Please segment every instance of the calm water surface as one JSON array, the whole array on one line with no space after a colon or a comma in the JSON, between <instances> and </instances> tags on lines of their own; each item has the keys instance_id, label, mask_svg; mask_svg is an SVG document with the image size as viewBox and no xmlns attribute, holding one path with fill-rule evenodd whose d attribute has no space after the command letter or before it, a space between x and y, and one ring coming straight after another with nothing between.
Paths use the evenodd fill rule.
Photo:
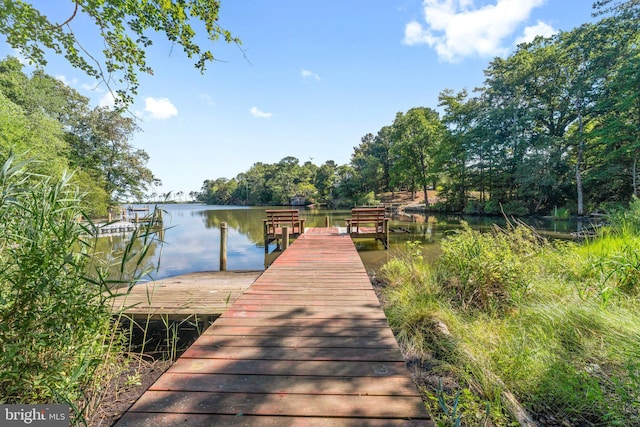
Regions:
<instances>
[{"instance_id":1,"label":"calm water surface","mask_svg":"<svg viewBox=\"0 0 640 427\"><path fill-rule=\"evenodd\" d=\"M147 258L147 266L160 266L150 275L154 280L192 272L219 270L220 223L228 223L227 270L262 270L277 257L275 244L269 245L267 255L264 248L263 229L264 207L245 207L186 204L168 204L158 206L163 212L165 232L161 236L163 243L154 242ZM409 241L421 241L426 259L434 259L439 253L439 239L459 228L462 219L466 220L473 228L488 229L496 222L503 226L505 221L498 218L483 218L439 215L426 217L419 214L393 215L390 227L394 231L390 237L390 249L385 251L382 244L369 239L355 242L367 271L374 271L382 265ZM351 210L301 209L300 216L306 219L306 227L323 227L327 216L331 226L345 227L344 219L349 216ZM535 228L551 235L561 237L580 229L581 225L573 221L528 220ZM126 241L126 236L100 237L102 247L108 252L109 248L122 248Z\"/></svg>"}]
</instances>

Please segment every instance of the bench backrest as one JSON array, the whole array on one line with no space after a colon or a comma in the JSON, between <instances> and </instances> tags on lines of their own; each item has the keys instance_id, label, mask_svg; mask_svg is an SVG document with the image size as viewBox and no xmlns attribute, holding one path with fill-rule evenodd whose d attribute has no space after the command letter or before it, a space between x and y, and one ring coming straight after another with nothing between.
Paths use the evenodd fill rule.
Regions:
<instances>
[{"instance_id":1,"label":"bench backrest","mask_svg":"<svg viewBox=\"0 0 640 427\"><path fill-rule=\"evenodd\" d=\"M292 224L299 222L299 210L266 210L267 222L275 225L291 223Z\"/></svg>"},{"instance_id":2,"label":"bench backrest","mask_svg":"<svg viewBox=\"0 0 640 427\"><path fill-rule=\"evenodd\" d=\"M294 209L279 209L277 210L267 210L265 211L267 218L263 220L264 222L264 231L265 235L274 235L280 232L278 229L284 226L290 226L288 233L299 234L304 233L304 224L305 220L299 217L299 211Z\"/></svg>"},{"instance_id":3,"label":"bench backrest","mask_svg":"<svg viewBox=\"0 0 640 427\"><path fill-rule=\"evenodd\" d=\"M385 208L353 208L351 212L351 217L350 219L352 223L382 223L385 219Z\"/></svg>"}]
</instances>

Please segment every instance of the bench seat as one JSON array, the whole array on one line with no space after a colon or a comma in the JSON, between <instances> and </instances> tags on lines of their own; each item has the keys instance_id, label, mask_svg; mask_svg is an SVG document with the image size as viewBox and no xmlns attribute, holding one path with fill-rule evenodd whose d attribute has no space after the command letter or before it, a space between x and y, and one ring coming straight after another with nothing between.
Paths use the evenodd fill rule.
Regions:
<instances>
[{"instance_id":1,"label":"bench seat","mask_svg":"<svg viewBox=\"0 0 640 427\"><path fill-rule=\"evenodd\" d=\"M287 209L275 209L273 210L265 210L266 217L263 221L265 243L275 240L282 236L283 227L287 227L287 234L294 237L304 233L304 227L305 219L299 218L299 210Z\"/></svg>"},{"instance_id":2,"label":"bench seat","mask_svg":"<svg viewBox=\"0 0 640 427\"><path fill-rule=\"evenodd\" d=\"M385 208L353 208L351 212L351 218L346 218L347 232L352 238L374 238L381 241L387 249L388 248L389 220L385 215Z\"/></svg>"}]
</instances>

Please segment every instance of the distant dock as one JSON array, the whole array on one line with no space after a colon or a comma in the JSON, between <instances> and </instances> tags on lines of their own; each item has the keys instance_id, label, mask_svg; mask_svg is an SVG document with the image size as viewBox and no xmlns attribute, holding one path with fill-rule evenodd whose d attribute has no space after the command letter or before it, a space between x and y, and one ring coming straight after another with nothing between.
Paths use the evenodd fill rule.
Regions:
<instances>
[{"instance_id":1,"label":"distant dock","mask_svg":"<svg viewBox=\"0 0 640 427\"><path fill-rule=\"evenodd\" d=\"M187 317L193 315L200 317L216 316L224 312L260 275L261 271L214 271L206 272L191 273L161 280L138 284L127 293L112 299L112 312L117 313L122 313L132 317L156 318L161 317Z\"/></svg>"}]
</instances>

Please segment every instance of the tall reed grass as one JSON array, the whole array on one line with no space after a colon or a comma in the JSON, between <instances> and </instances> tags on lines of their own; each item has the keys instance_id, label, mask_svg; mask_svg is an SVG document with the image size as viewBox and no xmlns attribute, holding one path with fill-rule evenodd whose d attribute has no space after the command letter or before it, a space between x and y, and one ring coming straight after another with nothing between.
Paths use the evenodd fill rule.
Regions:
<instances>
[{"instance_id":1,"label":"tall reed grass","mask_svg":"<svg viewBox=\"0 0 640 427\"><path fill-rule=\"evenodd\" d=\"M432 375L443 377L458 387L444 391L450 396L457 395L458 414L462 425L478 425L483 406L490 405L489 418L492 425L509 425L516 420L510 395L541 424L592 425L640 425L640 313L637 295L637 265L640 243L630 213L622 227L614 225L597 238L583 243L550 243L538 237L533 230L520 225L483 234L466 227L442 242L442 256L433 266L408 252L400 254L382 268L381 277L387 284L385 295L387 315L401 345L436 369ZM439 409L438 389L432 386L424 389L436 420L447 426L450 416Z\"/></svg>"},{"instance_id":2,"label":"tall reed grass","mask_svg":"<svg viewBox=\"0 0 640 427\"><path fill-rule=\"evenodd\" d=\"M14 164L14 157L10 156L0 169L0 403L67 403L72 408L72 425L85 424L100 403L111 381L121 373L127 355L124 346L125 338L112 315L108 301L113 295L113 286L122 282L121 278L107 276L106 267L91 263L95 260L95 225L82 223L82 196L72 184L71 174L58 179L27 173L28 164ZM123 252L122 259L134 260L141 267L148 240L136 252L129 247ZM132 239L151 239L142 231ZM135 283L134 279L127 279L125 290Z\"/></svg>"}]
</instances>

